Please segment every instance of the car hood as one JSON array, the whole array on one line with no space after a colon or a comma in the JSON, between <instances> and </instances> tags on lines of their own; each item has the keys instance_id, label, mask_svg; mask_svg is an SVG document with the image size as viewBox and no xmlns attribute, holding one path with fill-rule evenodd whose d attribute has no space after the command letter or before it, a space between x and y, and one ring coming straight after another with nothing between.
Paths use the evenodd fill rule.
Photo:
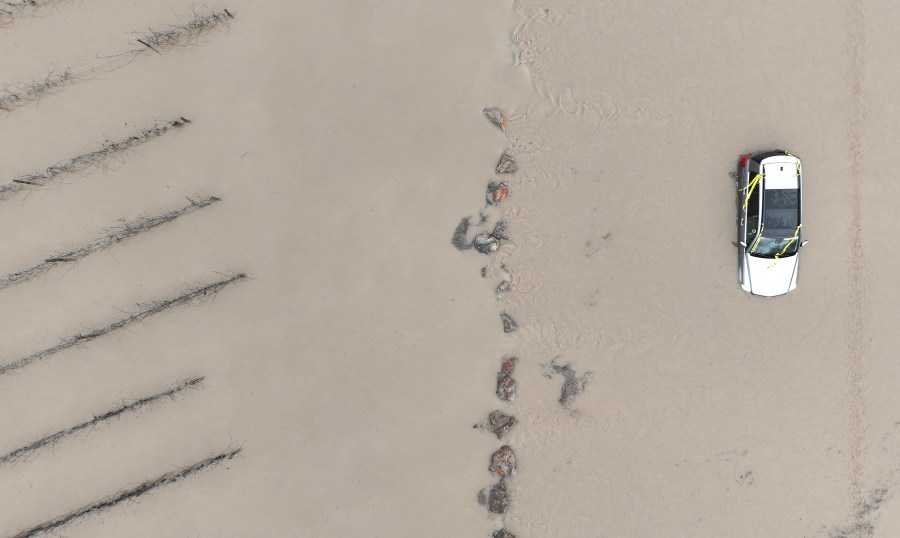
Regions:
<instances>
[{"instance_id":1,"label":"car hood","mask_svg":"<svg viewBox=\"0 0 900 538\"><path fill-rule=\"evenodd\" d=\"M772 258L762 258L751 256L745 252L744 257L744 266L746 273L746 280L749 285L748 291L755 295L766 296L775 296L784 294L796 287L796 278L799 259L799 254L776 260Z\"/></svg>"}]
</instances>

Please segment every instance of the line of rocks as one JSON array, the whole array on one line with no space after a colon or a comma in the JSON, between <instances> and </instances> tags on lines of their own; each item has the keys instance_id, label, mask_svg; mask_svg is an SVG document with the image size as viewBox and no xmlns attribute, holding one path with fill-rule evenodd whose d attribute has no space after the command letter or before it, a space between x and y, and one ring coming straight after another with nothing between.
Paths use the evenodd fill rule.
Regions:
<instances>
[{"instance_id":1,"label":"line of rocks","mask_svg":"<svg viewBox=\"0 0 900 538\"><path fill-rule=\"evenodd\" d=\"M488 471L499 480L493 485L480 491L477 496L478 503L487 507L488 512L503 517L510 504L509 480L515 476L517 466L515 453L509 445L503 444L491 455ZM482 254L490 255L498 251L506 243L512 241L506 220L498 218L491 231L481 231L469 240L469 232L473 225L471 216L462 219L454 232L451 242L459 251L473 249ZM503 402L513 402L516 397L517 384L513 376L518 360L515 356L501 358L500 368L496 375L496 395ZM489 208L498 206L512 193L509 184L503 181L495 180L488 183L485 197L486 207L480 213L477 226L484 227L489 219ZM490 412L485 423L476 424L475 428L487 429L501 441L517 423L517 418L498 409ZM505 149L502 154L494 171L498 174L514 174L519 168L510 150ZM498 300L511 290L512 274L505 264L500 264L501 280L495 289L495 295ZM507 119L498 107L484 108L483 114L494 124L505 132L507 125ZM504 333L512 333L518 329L518 324L510 314L504 311L499 314ZM502 528L493 533L493 538L516 538L508 530ZM488 266L481 268L482 278L488 278Z\"/></svg>"}]
</instances>

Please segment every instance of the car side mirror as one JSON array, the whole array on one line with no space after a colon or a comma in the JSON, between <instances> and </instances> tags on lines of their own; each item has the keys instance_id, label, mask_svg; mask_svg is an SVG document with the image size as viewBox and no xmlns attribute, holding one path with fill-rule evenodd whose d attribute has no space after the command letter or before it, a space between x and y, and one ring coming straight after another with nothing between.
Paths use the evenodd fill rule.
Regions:
<instances>
[{"instance_id":1,"label":"car side mirror","mask_svg":"<svg viewBox=\"0 0 900 538\"><path fill-rule=\"evenodd\" d=\"M742 241L740 242L732 241L732 245L736 247L739 246L746 248L747 246L746 242Z\"/></svg>"},{"instance_id":2,"label":"car side mirror","mask_svg":"<svg viewBox=\"0 0 900 538\"><path fill-rule=\"evenodd\" d=\"M810 241L806 240L805 240L800 243L801 248L802 247L804 246Z\"/></svg>"}]
</instances>

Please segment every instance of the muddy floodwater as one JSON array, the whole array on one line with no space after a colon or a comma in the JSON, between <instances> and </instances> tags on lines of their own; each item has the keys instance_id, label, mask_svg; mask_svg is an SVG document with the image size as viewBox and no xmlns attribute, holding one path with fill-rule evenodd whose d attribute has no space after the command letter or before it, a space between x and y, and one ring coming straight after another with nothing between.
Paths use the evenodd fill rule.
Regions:
<instances>
[{"instance_id":1,"label":"muddy floodwater","mask_svg":"<svg viewBox=\"0 0 900 538\"><path fill-rule=\"evenodd\" d=\"M900 100L894 91L900 75L891 65L899 46L891 36L898 16L890 2L777 3L683 2L663 6L631 2L575 3L522 1L516 8L522 20L514 33L539 98L528 107L528 118L509 129L520 145L522 182L516 193L519 233L528 239L508 263L524 270L520 294L509 296L521 312L522 364L558 356L593 375L570 414L551 405L560 387L534 383L520 377L521 427L510 442L519 444L518 502L509 515L530 536L892 536L900 532L900 518L891 498L900 484L900 402L894 389L900 370L896 354L898 286L890 202L898 189L890 177ZM804 159L804 234L798 289L785 296L768 300L745 294L736 281L734 185L728 178L740 153L781 147Z\"/></svg>"},{"instance_id":2,"label":"muddy floodwater","mask_svg":"<svg viewBox=\"0 0 900 538\"><path fill-rule=\"evenodd\" d=\"M65 521L65 536L302 536L884 538L900 536L900 331L900 267L894 219L900 184L891 178L900 124L897 6L884 0L829 2L466 0L447 2L272 1L196 6L179 1L10 2L0 17L0 149L0 230L0 491L0 537ZM797 290L772 299L749 296L737 282L734 172L740 154L774 148L789 150L804 162L804 237ZM194 17L209 24L192 34L164 31Z\"/></svg>"}]
</instances>

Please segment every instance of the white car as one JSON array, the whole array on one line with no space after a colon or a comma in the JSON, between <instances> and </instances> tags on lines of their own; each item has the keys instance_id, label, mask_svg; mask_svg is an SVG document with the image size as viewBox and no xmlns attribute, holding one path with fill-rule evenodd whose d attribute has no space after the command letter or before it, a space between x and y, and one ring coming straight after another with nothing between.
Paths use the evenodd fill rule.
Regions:
<instances>
[{"instance_id":1,"label":"white car","mask_svg":"<svg viewBox=\"0 0 900 538\"><path fill-rule=\"evenodd\" d=\"M800 159L788 152L780 150L773 150L740 156L737 181L738 191L738 246L739 256L738 277L743 289L751 294L770 297L784 294L796 288L799 265L799 249L808 242L802 239L802 173Z\"/></svg>"}]
</instances>

